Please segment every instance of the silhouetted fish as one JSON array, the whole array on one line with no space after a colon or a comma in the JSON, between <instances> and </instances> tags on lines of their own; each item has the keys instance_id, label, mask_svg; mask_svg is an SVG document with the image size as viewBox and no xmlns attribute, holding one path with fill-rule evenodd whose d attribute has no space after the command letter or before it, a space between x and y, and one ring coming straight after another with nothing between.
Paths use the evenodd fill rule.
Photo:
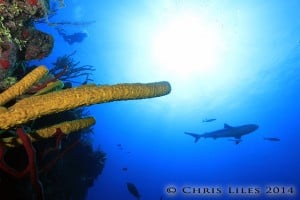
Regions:
<instances>
[{"instance_id":1,"label":"silhouetted fish","mask_svg":"<svg viewBox=\"0 0 300 200\"><path fill-rule=\"evenodd\" d=\"M128 168L127 167L123 167L122 170L124 171L128 171Z\"/></svg>"},{"instance_id":2,"label":"silhouetted fish","mask_svg":"<svg viewBox=\"0 0 300 200\"><path fill-rule=\"evenodd\" d=\"M264 140L275 141L280 141L280 139L279 138L271 137L264 137Z\"/></svg>"},{"instance_id":3,"label":"silhouetted fish","mask_svg":"<svg viewBox=\"0 0 300 200\"><path fill-rule=\"evenodd\" d=\"M211 122L217 120L215 118L212 118L208 119L204 119L202 120L203 124L205 122Z\"/></svg>"},{"instance_id":4,"label":"silhouetted fish","mask_svg":"<svg viewBox=\"0 0 300 200\"><path fill-rule=\"evenodd\" d=\"M122 144L117 144L118 149L123 150L123 148Z\"/></svg>"},{"instance_id":5,"label":"silhouetted fish","mask_svg":"<svg viewBox=\"0 0 300 200\"><path fill-rule=\"evenodd\" d=\"M128 182L127 185L128 191L135 197L139 200L141 197L136 187L133 183Z\"/></svg>"}]
</instances>

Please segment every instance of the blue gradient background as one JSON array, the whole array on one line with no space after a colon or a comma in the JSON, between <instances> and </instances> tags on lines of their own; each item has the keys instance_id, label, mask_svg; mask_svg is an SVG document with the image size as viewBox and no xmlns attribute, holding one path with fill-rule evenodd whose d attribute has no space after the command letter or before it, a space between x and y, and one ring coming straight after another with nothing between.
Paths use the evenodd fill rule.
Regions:
<instances>
[{"instance_id":1,"label":"blue gradient background","mask_svg":"<svg viewBox=\"0 0 300 200\"><path fill-rule=\"evenodd\" d=\"M164 190L169 185L173 185L179 189L184 186L201 187L222 187L224 191L230 186L251 186L260 187L262 192L267 185L293 186L299 194L300 179L300 122L299 118L300 104L299 84L300 78L300 9L298 0L276 1L235 1L229 0L219 1L157 0L149 1L115 0L111 1L93 0L89 1L71 0L50 21L97 21L89 26L64 26L68 33L87 31L89 36L82 42L70 46L62 40L53 27L39 24L39 28L53 35L56 40L52 54L41 62L51 66L56 57L76 51L74 58L84 64L95 65L96 71L92 77L97 84L112 84L124 82L148 82L166 80L172 84L172 93L164 97L144 100L116 102L90 106L91 114L95 116L97 121L93 136L95 148L99 147L107 153L107 160L103 172L89 191L87 199L119 200L136 199L127 191L126 182L133 182L137 187L143 200L159 200L162 194L163 199L241 199L266 199L265 195L228 196L225 191L221 197L197 195L186 195L180 192L170 196ZM151 38L157 28L162 26L166 13L185 10L206 14L207 19L217 25L225 43L217 67L216 73L207 76L199 71L189 79L180 80L177 75L186 70L185 66L171 70L167 73L160 73L161 67L157 67L150 54ZM240 144L236 145L226 139L200 139L198 143L194 143L192 138L183 134L184 131L202 133L223 128L224 123L234 126L255 122L260 128L252 134L245 136ZM280 137L280 142L265 141L262 137ZM279 196L272 199L296 199L300 194L292 196ZM215 122L201 123L203 118L217 118ZM128 171L122 171L122 167L127 167ZM117 144L121 144L123 149L118 148Z\"/></svg>"}]
</instances>

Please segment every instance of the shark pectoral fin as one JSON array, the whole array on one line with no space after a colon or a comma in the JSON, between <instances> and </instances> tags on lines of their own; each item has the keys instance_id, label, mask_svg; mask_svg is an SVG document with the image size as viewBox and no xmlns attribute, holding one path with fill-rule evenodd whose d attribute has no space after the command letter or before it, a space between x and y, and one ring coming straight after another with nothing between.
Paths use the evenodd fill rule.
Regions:
<instances>
[{"instance_id":1,"label":"shark pectoral fin","mask_svg":"<svg viewBox=\"0 0 300 200\"><path fill-rule=\"evenodd\" d=\"M201 135L195 133L185 132L184 133L191 136L195 138L194 142L196 143L199 139L200 139Z\"/></svg>"},{"instance_id":2,"label":"shark pectoral fin","mask_svg":"<svg viewBox=\"0 0 300 200\"><path fill-rule=\"evenodd\" d=\"M238 141L237 139L235 143L238 144L242 142L241 138L240 140L239 138Z\"/></svg>"},{"instance_id":3,"label":"shark pectoral fin","mask_svg":"<svg viewBox=\"0 0 300 200\"><path fill-rule=\"evenodd\" d=\"M236 138L235 143L236 144L238 144L242 142L242 141L241 137L234 137Z\"/></svg>"}]
</instances>

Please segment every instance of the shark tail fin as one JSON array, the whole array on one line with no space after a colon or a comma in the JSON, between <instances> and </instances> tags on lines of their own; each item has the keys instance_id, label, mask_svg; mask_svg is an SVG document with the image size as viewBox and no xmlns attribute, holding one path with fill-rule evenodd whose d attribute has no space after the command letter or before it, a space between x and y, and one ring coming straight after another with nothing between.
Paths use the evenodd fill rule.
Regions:
<instances>
[{"instance_id":1,"label":"shark tail fin","mask_svg":"<svg viewBox=\"0 0 300 200\"><path fill-rule=\"evenodd\" d=\"M195 143L198 142L198 141L201 137L201 135L194 133L188 132L184 132L184 133L193 137L194 137L195 140L194 141Z\"/></svg>"}]
</instances>

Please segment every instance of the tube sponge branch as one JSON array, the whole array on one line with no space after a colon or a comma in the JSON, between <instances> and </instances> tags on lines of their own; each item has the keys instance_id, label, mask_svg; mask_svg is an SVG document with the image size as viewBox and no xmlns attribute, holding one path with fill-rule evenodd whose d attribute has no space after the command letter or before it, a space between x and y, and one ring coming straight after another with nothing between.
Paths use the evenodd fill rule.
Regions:
<instances>
[{"instance_id":1,"label":"tube sponge branch","mask_svg":"<svg viewBox=\"0 0 300 200\"><path fill-rule=\"evenodd\" d=\"M19 101L5 111L0 112L0 129L8 129L46 115L61 112L67 110L73 109L78 107L101 103L124 100L129 100L149 98L157 97L169 94L171 90L171 85L167 82L157 82L144 84L138 83L128 84L106 85L101 86L91 85L86 85L74 88L65 89L57 92L53 92L37 96L30 96Z\"/></svg>"},{"instance_id":2,"label":"tube sponge branch","mask_svg":"<svg viewBox=\"0 0 300 200\"><path fill-rule=\"evenodd\" d=\"M9 101L21 95L27 90L36 82L40 79L46 74L48 73L48 69L44 66L40 66L36 68L28 74L18 82L0 94L0 105L3 105Z\"/></svg>"},{"instance_id":3,"label":"tube sponge branch","mask_svg":"<svg viewBox=\"0 0 300 200\"><path fill-rule=\"evenodd\" d=\"M33 142L43 139L48 138L54 137L57 132L57 128L58 129L60 130L62 134L67 135L73 132L81 130L89 127L95 124L96 122L94 118L92 117L85 117L87 118L78 119L70 121L67 121L56 124L43 128L34 131L33 130L34 134L27 134L29 139ZM20 137L8 137L4 138L1 138L0 140L3 145L7 147L15 147L20 145L24 143L23 142Z\"/></svg>"}]
</instances>

